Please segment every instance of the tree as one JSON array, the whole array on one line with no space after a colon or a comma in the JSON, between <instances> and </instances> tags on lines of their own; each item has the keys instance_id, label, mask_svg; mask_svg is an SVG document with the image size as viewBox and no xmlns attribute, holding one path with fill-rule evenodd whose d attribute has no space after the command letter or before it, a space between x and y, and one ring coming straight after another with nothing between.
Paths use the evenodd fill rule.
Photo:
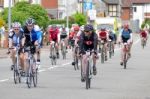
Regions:
<instances>
[{"instance_id":1,"label":"tree","mask_svg":"<svg viewBox=\"0 0 150 99\"><path fill-rule=\"evenodd\" d=\"M15 4L15 6L11 8L12 10L12 22L17 21L22 22L20 23L24 24L26 19L30 17L34 18L35 19L37 24L42 27L46 28L46 27L48 24L49 20L48 15L46 10L39 5L35 4L31 4L27 2L17 2L19 3ZM2 16L4 20L6 20L7 23L8 12L8 8L5 8L3 13Z\"/></svg>"},{"instance_id":2,"label":"tree","mask_svg":"<svg viewBox=\"0 0 150 99\"><path fill-rule=\"evenodd\" d=\"M75 23L79 24L81 27L81 25L85 25L87 22L87 17L86 16L82 14L77 12L76 14L72 15L72 16L75 21Z\"/></svg>"}]
</instances>

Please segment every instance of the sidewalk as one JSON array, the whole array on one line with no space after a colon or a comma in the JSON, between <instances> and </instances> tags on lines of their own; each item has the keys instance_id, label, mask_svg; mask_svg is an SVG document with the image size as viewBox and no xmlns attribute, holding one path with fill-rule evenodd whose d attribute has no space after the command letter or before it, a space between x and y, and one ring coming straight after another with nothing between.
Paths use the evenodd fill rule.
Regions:
<instances>
[{"instance_id":1,"label":"sidewalk","mask_svg":"<svg viewBox=\"0 0 150 99\"><path fill-rule=\"evenodd\" d=\"M7 53L8 49L6 48L0 48L0 59L9 57L9 55Z\"/></svg>"}]
</instances>

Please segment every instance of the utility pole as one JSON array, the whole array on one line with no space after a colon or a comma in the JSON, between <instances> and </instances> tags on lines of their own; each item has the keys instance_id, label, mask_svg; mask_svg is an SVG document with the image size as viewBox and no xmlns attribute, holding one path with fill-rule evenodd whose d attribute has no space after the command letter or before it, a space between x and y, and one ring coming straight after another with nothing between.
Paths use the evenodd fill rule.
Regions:
<instances>
[{"instance_id":1,"label":"utility pole","mask_svg":"<svg viewBox=\"0 0 150 99\"><path fill-rule=\"evenodd\" d=\"M8 18L8 33L10 31L11 27L11 0L9 0L9 5Z\"/></svg>"},{"instance_id":2,"label":"utility pole","mask_svg":"<svg viewBox=\"0 0 150 99\"><path fill-rule=\"evenodd\" d=\"M69 24L68 11L68 0L66 0L66 21L67 31L69 34Z\"/></svg>"}]
</instances>

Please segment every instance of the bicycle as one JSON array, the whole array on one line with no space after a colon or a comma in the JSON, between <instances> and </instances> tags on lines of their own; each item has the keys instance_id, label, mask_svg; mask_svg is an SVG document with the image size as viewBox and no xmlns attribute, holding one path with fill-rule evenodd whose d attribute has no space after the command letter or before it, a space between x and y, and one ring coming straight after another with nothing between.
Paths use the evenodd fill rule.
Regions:
<instances>
[{"instance_id":1,"label":"bicycle","mask_svg":"<svg viewBox=\"0 0 150 99\"><path fill-rule=\"evenodd\" d=\"M57 59L56 54L55 42L53 41L51 41L51 45L50 52L51 63L52 65L56 65L56 57Z\"/></svg>"},{"instance_id":2,"label":"bicycle","mask_svg":"<svg viewBox=\"0 0 150 99\"><path fill-rule=\"evenodd\" d=\"M102 39L101 44L101 63L104 63L105 59L105 43Z\"/></svg>"},{"instance_id":3,"label":"bicycle","mask_svg":"<svg viewBox=\"0 0 150 99\"><path fill-rule=\"evenodd\" d=\"M13 70L14 74L13 72L14 79L14 83L17 84L18 82L21 83L21 70L19 69L20 65L19 67L20 62L19 55L19 51L20 47L18 46L14 47L16 48L8 48L11 49L16 49L15 60L15 62Z\"/></svg>"},{"instance_id":4,"label":"bicycle","mask_svg":"<svg viewBox=\"0 0 150 99\"><path fill-rule=\"evenodd\" d=\"M63 58L64 59L66 59L66 51L67 51L65 43L65 39L62 39L61 42L61 50Z\"/></svg>"},{"instance_id":5,"label":"bicycle","mask_svg":"<svg viewBox=\"0 0 150 99\"><path fill-rule=\"evenodd\" d=\"M76 46L75 49L74 54L75 52L74 59L74 63L75 61L74 68L75 70L79 70L79 56L78 58L79 54L79 46Z\"/></svg>"},{"instance_id":6,"label":"bicycle","mask_svg":"<svg viewBox=\"0 0 150 99\"><path fill-rule=\"evenodd\" d=\"M92 56L92 53L94 52L89 50L85 52L85 54L87 58L86 59L85 61L86 63L82 65L85 65L86 67L85 67L86 69L85 69L85 83L86 83L86 89L89 89L91 87L91 79L92 79L92 74L93 74L93 56ZM86 64L86 65L85 64Z\"/></svg>"},{"instance_id":7,"label":"bicycle","mask_svg":"<svg viewBox=\"0 0 150 99\"><path fill-rule=\"evenodd\" d=\"M142 39L141 43L143 50L146 45L146 38L142 38Z\"/></svg>"},{"instance_id":8,"label":"bicycle","mask_svg":"<svg viewBox=\"0 0 150 99\"><path fill-rule=\"evenodd\" d=\"M124 46L123 49L123 62L124 68L125 70L127 66L127 62L129 58L129 52L128 54L129 50L129 44L128 43L124 43L123 46Z\"/></svg>"},{"instance_id":9,"label":"bicycle","mask_svg":"<svg viewBox=\"0 0 150 99\"><path fill-rule=\"evenodd\" d=\"M26 62L27 62L28 66L27 71L27 84L28 88L31 88L32 82L35 88L36 86L37 88L38 78L38 69L36 67L36 61L34 56L34 52L35 46L31 46L25 49L26 50L28 54L28 58Z\"/></svg>"},{"instance_id":10,"label":"bicycle","mask_svg":"<svg viewBox=\"0 0 150 99\"><path fill-rule=\"evenodd\" d=\"M114 54L113 41L111 40L108 41L109 54L109 58L111 58Z\"/></svg>"},{"instance_id":11,"label":"bicycle","mask_svg":"<svg viewBox=\"0 0 150 99\"><path fill-rule=\"evenodd\" d=\"M98 40L98 45L99 49L98 47L99 53L101 53L101 49L102 43L101 45L101 40Z\"/></svg>"}]
</instances>

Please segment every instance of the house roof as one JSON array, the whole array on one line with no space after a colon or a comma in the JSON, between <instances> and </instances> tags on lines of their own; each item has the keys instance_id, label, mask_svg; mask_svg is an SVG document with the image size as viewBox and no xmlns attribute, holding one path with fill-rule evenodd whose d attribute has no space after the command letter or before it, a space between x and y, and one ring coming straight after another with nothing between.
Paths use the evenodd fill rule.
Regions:
<instances>
[{"instance_id":1,"label":"house roof","mask_svg":"<svg viewBox=\"0 0 150 99\"><path fill-rule=\"evenodd\" d=\"M132 3L132 0L122 0L122 7L131 7Z\"/></svg>"},{"instance_id":2,"label":"house roof","mask_svg":"<svg viewBox=\"0 0 150 99\"><path fill-rule=\"evenodd\" d=\"M150 3L150 0L122 0L122 7L131 7L133 3L134 4L143 4Z\"/></svg>"},{"instance_id":3,"label":"house roof","mask_svg":"<svg viewBox=\"0 0 150 99\"><path fill-rule=\"evenodd\" d=\"M132 3L141 4L150 3L150 0L132 0Z\"/></svg>"},{"instance_id":4,"label":"house roof","mask_svg":"<svg viewBox=\"0 0 150 99\"><path fill-rule=\"evenodd\" d=\"M101 0L108 4L119 4L119 0Z\"/></svg>"}]
</instances>

